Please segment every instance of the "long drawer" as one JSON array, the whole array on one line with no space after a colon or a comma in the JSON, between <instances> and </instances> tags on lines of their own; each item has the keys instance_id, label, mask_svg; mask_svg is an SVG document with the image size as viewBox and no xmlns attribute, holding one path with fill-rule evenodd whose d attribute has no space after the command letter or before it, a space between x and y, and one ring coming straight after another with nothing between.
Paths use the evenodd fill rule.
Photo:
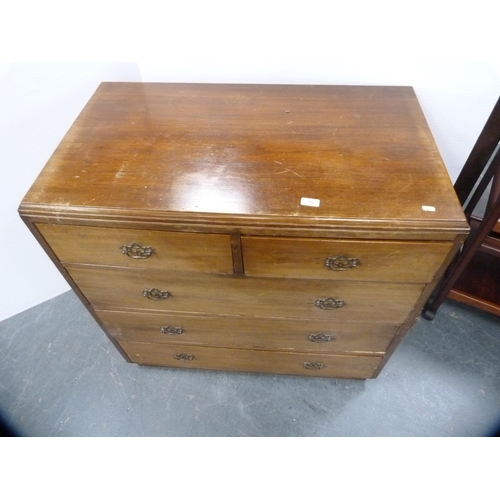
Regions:
<instances>
[{"instance_id":1,"label":"long drawer","mask_svg":"<svg viewBox=\"0 0 500 500\"><path fill-rule=\"evenodd\" d=\"M431 281L451 248L451 242L417 242L341 240L278 238L243 236L242 240L245 274L249 276L318 279L336 279L362 281L407 282L426 283Z\"/></svg>"},{"instance_id":2,"label":"long drawer","mask_svg":"<svg viewBox=\"0 0 500 500\"><path fill-rule=\"evenodd\" d=\"M387 347L399 327L395 325L347 322L339 323L332 321L311 321L252 318L243 318L235 316L214 316L187 314L175 314L148 312L144 313L98 310L97 314L110 333L117 339L136 342L215 346L221 347L292 351L384 353Z\"/></svg>"},{"instance_id":3,"label":"long drawer","mask_svg":"<svg viewBox=\"0 0 500 500\"><path fill-rule=\"evenodd\" d=\"M329 355L325 354L266 351L261 351L246 349L232 349L190 346L118 341L121 346L133 362L141 364L161 366L253 372L286 374L308 376L319 376L345 378L370 378L381 361L380 356Z\"/></svg>"},{"instance_id":4,"label":"long drawer","mask_svg":"<svg viewBox=\"0 0 500 500\"><path fill-rule=\"evenodd\" d=\"M423 285L412 284L340 282L313 280L294 280L255 278L166 271L107 268L87 266L67 266L67 270L95 309L130 309L217 314L347 321L362 321L400 324L405 320L423 289Z\"/></svg>"},{"instance_id":5,"label":"long drawer","mask_svg":"<svg viewBox=\"0 0 500 500\"><path fill-rule=\"evenodd\" d=\"M65 225L38 223L38 228L61 262L140 268L166 269L213 273L232 274L233 268L230 240L229 235L157 231Z\"/></svg>"}]
</instances>

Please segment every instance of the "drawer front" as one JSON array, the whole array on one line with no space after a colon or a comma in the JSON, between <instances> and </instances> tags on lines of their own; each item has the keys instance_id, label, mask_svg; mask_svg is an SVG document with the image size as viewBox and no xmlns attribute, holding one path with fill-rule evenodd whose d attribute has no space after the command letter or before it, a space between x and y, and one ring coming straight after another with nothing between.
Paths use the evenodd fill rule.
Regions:
<instances>
[{"instance_id":1,"label":"drawer front","mask_svg":"<svg viewBox=\"0 0 500 500\"><path fill-rule=\"evenodd\" d=\"M232 274L233 269L230 239L228 235L141 230L46 224L39 223L37 227L61 262L140 268L167 269L214 273Z\"/></svg>"},{"instance_id":2,"label":"drawer front","mask_svg":"<svg viewBox=\"0 0 500 500\"><path fill-rule=\"evenodd\" d=\"M338 323L330 321L311 321L247 318L232 316L214 316L181 314L137 313L98 310L96 312L110 333L118 340L153 343L177 344L272 350L328 352L351 352L384 353L387 347L398 329L396 325L360 323Z\"/></svg>"},{"instance_id":3,"label":"drawer front","mask_svg":"<svg viewBox=\"0 0 500 500\"><path fill-rule=\"evenodd\" d=\"M249 276L266 277L326 279L429 283L451 249L452 244L448 242L414 242L305 239L252 237L246 236L242 240L245 274Z\"/></svg>"},{"instance_id":4,"label":"drawer front","mask_svg":"<svg viewBox=\"0 0 500 500\"><path fill-rule=\"evenodd\" d=\"M381 360L379 356L328 355L324 354L261 351L246 349L232 349L146 343L119 341L120 345L128 355L132 362L149 365L176 367L251 372L287 374L307 376L318 376L342 378L356 378L365 379L371 377Z\"/></svg>"},{"instance_id":5,"label":"drawer front","mask_svg":"<svg viewBox=\"0 0 500 500\"><path fill-rule=\"evenodd\" d=\"M423 290L423 285L369 283L270 279L174 272L130 269L67 266L67 270L95 309L141 309L162 311L271 317L296 318L325 320L382 322L399 324L404 321Z\"/></svg>"}]
</instances>

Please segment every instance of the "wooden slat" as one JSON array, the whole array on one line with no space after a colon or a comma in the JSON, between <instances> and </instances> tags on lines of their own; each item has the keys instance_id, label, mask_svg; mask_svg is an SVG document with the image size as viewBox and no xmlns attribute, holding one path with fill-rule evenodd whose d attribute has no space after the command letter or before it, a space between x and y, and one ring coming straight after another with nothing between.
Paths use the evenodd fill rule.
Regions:
<instances>
[{"instance_id":1,"label":"wooden slat","mask_svg":"<svg viewBox=\"0 0 500 500\"><path fill-rule=\"evenodd\" d=\"M326 320L377 322L386 323L401 323L406 317L423 290L423 285L365 283L361 285L356 282L339 282L254 278L234 276L229 277L191 273L161 272L154 270L130 270L67 266L67 270L96 309L137 309L176 312L196 312L208 314L228 314L254 317L296 318ZM344 307L331 310L325 310L315 306L315 301L329 298L346 301ZM143 290L154 288L171 293L170 298L161 301L149 300L143 296Z\"/></svg>"},{"instance_id":2,"label":"wooden slat","mask_svg":"<svg viewBox=\"0 0 500 500\"><path fill-rule=\"evenodd\" d=\"M250 372L288 374L306 376L319 376L341 378L362 379L371 378L381 358L376 356L331 355L306 353L285 353L281 352L227 349L191 346L173 346L165 344L157 344L122 341L119 343L132 360L140 364L175 367ZM321 369L305 368L303 364L308 362L308 366L321 366ZM175 359L175 355L182 357L190 359Z\"/></svg>"},{"instance_id":3,"label":"wooden slat","mask_svg":"<svg viewBox=\"0 0 500 500\"><path fill-rule=\"evenodd\" d=\"M238 233L232 233L230 236L232 254L233 264L234 273L240 275L244 274L244 265L242 253L241 239L241 235Z\"/></svg>"},{"instance_id":4,"label":"wooden slat","mask_svg":"<svg viewBox=\"0 0 500 500\"><path fill-rule=\"evenodd\" d=\"M181 270L233 274L233 268L230 239L229 235L144 230L47 224L36 224L36 226L62 263L78 263L125 267ZM153 249L152 255L146 258L133 258L122 252L121 246L136 243Z\"/></svg>"},{"instance_id":5,"label":"wooden slat","mask_svg":"<svg viewBox=\"0 0 500 500\"><path fill-rule=\"evenodd\" d=\"M400 282L430 282L452 247L452 242L401 242L345 240L330 240L286 238L242 237L245 271L248 276L263 276L289 278L309 278L337 280ZM343 255L357 260L356 266L343 270L332 270L325 265L325 259Z\"/></svg>"},{"instance_id":6,"label":"wooden slat","mask_svg":"<svg viewBox=\"0 0 500 500\"><path fill-rule=\"evenodd\" d=\"M99 310L95 311L115 339L131 341L153 343L182 344L270 350L329 352L347 352L383 353L397 330L397 325L356 322L281 320L277 319L245 318L234 316L211 316L196 314L165 313L161 314L153 312L143 313ZM331 337L331 341L313 341L308 337L313 335L313 340L318 340L320 334ZM162 333L162 327L170 327L170 332Z\"/></svg>"}]
</instances>

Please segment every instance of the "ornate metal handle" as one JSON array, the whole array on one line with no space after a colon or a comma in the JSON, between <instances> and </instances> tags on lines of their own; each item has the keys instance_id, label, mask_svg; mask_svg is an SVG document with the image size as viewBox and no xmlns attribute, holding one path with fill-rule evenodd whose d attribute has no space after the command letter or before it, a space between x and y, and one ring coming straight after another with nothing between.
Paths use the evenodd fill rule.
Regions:
<instances>
[{"instance_id":1,"label":"ornate metal handle","mask_svg":"<svg viewBox=\"0 0 500 500\"><path fill-rule=\"evenodd\" d=\"M154 253L154 249L148 246L142 246L135 242L128 245L122 245L121 248L122 253L127 255L132 258L139 259L144 259L150 257Z\"/></svg>"},{"instance_id":2,"label":"ornate metal handle","mask_svg":"<svg viewBox=\"0 0 500 500\"><path fill-rule=\"evenodd\" d=\"M306 369L313 370L317 370L324 369L325 367L325 365L323 363L319 362L303 362L303 367Z\"/></svg>"},{"instance_id":3,"label":"ornate metal handle","mask_svg":"<svg viewBox=\"0 0 500 500\"><path fill-rule=\"evenodd\" d=\"M167 325L169 326L162 326L160 327L160 331L165 334L174 335L180 335L184 333L184 328L171 325Z\"/></svg>"},{"instance_id":4,"label":"ornate metal handle","mask_svg":"<svg viewBox=\"0 0 500 500\"><path fill-rule=\"evenodd\" d=\"M326 267L331 270L341 271L345 271L350 269L360 264L359 259L347 257L347 256L342 254L337 256L331 257L326 258L324 262Z\"/></svg>"},{"instance_id":5,"label":"ornate metal handle","mask_svg":"<svg viewBox=\"0 0 500 500\"><path fill-rule=\"evenodd\" d=\"M315 306L321 309L327 310L338 309L344 307L345 303L343 300L338 300L331 297L324 299L317 299L315 302Z\"/></svg>"},{"instance_id":6,"label":"ornate metal handle","mask_svg":"<svg viewBox=\"0 0 500 500\"><path fill-rule=\"evenodd\" d=\"M168 291L162 291L156 288L151 288L153 289L144 289L142 293L143 293L143 296L151 300L159 301L168 299L171 295Z\"/></svg>"},{"instance_id":7,"label":"ornate metal handle","mask_svg":"<svg viewBox=\"0 0 500 500\"><path fill-rule=\"evenodd\" d=\"M309 334L308 336L308 340L312 342L322 343L331 342L336 339L331 335L330 335L322 333L318 333L316 334Z\"/></svg>"},{"instance_id":8,"label":"ornate metal handle","mask_svg":"<svg viewBox=\"0 0 500 500\"><path fill-rule=\"evenodd\" d=\"M175 353L173 356L173 358L177 360L188 361L193 361L195 358L195 356L190 354L182 353Z\"/></svg>"}]
</instances>

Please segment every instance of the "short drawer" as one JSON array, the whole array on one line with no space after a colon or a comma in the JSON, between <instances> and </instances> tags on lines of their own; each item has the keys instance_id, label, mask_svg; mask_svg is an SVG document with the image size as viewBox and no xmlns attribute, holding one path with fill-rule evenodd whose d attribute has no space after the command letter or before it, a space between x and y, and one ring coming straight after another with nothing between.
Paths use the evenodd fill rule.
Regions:
<instances>
[{"instance_id":1,"label":"short drawer","mask_svg":"<svg viewBox=\"0 0 500 500\"><path fill-rule=\"evenodd\" d=\"M448 242L415 242L307 239L275 238L244 236L242 242L245 274L249 276L259 276L293 278L334 279L364 281L407 282L426 283L431 281L451 249L452 244Z\"/></svg>"},{"instance_id":2,"label":"short drawer","mask_svg":"<svg viewBox=\"0 0 500 500\"><path fill-rule=\"evenodd\" d=\"M358 352L383 354L398 329L397 325L359 323L340 323L329 321L311 321L252 318L245 318L234 316L215 316L182 314L138 313L98 310L96 312L109 332L118 340L152 343L176 344L271 350L327 352Z\"/></svg>"},{"instance_id":3,"label":"short drawer","mask_svg":"<svg viewBox=\"0 0 500 500\"><path fill-rule=\"evenodd\" d=\"M157 231L50 224L38 223L37 227L61 262L140 268L169 269L228 274L233 272L232 255L229 235Z\"/></svg>"},{"instance_id":4,"label":"short drawer","mask_svg":"<svg viewBox=\"0 0 500 500\"><path fill-rule=\"evenodd\" d=\"M126 269L83 266L67 266L70 275L95 309L135 309L177 312L236 315L255 317L298 318L328 321L362 321L400 324L405 320L423 290L423 285L386 283L366 283L338 281L269 279L165 271Z\"/></svg>"},{"instance_id":5,"label":"short drawer","mask_svg":"<svg viewBox=\"0 0 500 500\"><path fill-rule=\"evenodd\" d=\"M119 343L132 361L140 364L172 367L250 372L286 374L308 376L362 379L370 378L381 361L381 357L373 356L333 355L305 353L295 353L251 350L247 349L232 349L160 344L119 341Z\"/></svg>"}]
</instances>

